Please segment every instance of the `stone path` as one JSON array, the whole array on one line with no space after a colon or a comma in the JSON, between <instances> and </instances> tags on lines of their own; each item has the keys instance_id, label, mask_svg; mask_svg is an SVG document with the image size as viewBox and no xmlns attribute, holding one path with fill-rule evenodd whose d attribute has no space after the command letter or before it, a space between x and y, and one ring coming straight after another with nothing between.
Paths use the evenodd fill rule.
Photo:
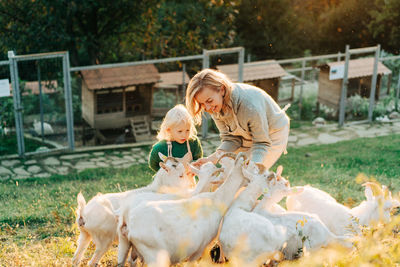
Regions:
<instances>
[{"instance_id":1,"label":"stone path","mask_svg":"<svg viewBox=\"0 0 400 267\"><path fill-rule=\"evenodd\" d=\"M147 163L148 149L141 147L128 147L124 146L102 151L88 151L69 154L64 154L56 156L39 157L28 159L5 159L0 161L0 180L17 179L25 179L31 177L48 177L54 174L59 174L64 175L69 173L78 172L90 168L108 167L119 168L127 168L133 165ZM338 128L336 124L328 125L317 127L304 127L297 129L291 129L288 147L295 147L313 144L327 144L364 137L386 136L395 133L400 134L400 121L381 124L377 123L371 125L367 124L352 125ZM202 141L203 148L205 156L211 154L220 143L218 135L213 135Z\"/></svg>"}]
</instances>

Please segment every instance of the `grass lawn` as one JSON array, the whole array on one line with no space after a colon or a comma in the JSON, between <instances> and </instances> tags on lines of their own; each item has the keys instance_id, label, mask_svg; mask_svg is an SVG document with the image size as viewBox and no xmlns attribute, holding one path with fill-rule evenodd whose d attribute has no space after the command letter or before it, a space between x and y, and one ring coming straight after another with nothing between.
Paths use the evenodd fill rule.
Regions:
<instances>
[{"instance_id":1,"label":"grass lawn","mask_svg":"<svg viewBox=\"0 0 400 267\"><path fill-rule=\"evenodd\" d=\"M148 184L151 179L151 173L145 163L125 169L102 168L86 170L78 174L72 174L65 176L53 176L49 178L35 178L18 181L0 182L0 266L21 265L62 265L69 264L75 249L75 243L78 232L74 224L76 203L76 196L81 190L87 201L98 192L110 192L123 191ZM289 178L292 185L301 185L310 184L328 192L340 202L353 206L363 200L363 189L360 184L365 179L375 179L381 183L387 185L396 196L400 188L400 134L382 137L357 139L328 145L316 145L289 149L287 155L282 156L278 163L284 166L283 175ZM104 259L111 264L116 264L116 248L114 247Z\"/></svg>"}]
</instances>

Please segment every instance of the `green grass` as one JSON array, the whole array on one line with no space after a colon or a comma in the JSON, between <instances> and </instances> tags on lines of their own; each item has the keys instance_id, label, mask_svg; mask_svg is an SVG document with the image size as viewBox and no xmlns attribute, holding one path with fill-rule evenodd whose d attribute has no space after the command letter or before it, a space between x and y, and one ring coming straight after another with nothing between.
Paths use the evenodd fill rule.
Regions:
<instances>
[{"instance_id":1,"label":"green grass","mask_svg":"<svg viewBox=\"0 0 400 267\"><path fill-rule=\"evenodd\" d=\"M122 191L145 185L151 181L151 172L145 163L125 169L102 168L86 170L78 174L72 174L65 176L55 175L49 178L33 178L25 180L15 181L8 180L0 183L0 243L7 244L7 248L14 247L18 259L18 248L23 251L28 244L40 244L51 247L47 253L53 253L59 242L67 242L65 250L56 249L65 260L72 257L77 230L74 224L77 193L82 191L87 201L99 192L104 193ZM362 172L366 177L375 179L381 183L389 186L393 193L400 191L400 135L391 135L386 137L366 138L326 145L316 145L289 149L288 154L282 156L278 163L284 166L283 176L288 177L292 185L301 185L310 184L328 192L340 202L352 206L364 199L362 187L355 178Z\"/></svg>"},{"instance_id":2,"label":"green grass","mask_svg":"<svg viewBox=\"0 0 400 267\"><path fill-rule=\"evenodd\" d=\"M13 154L17 154L18 150L17 139L15 134L9 134L11 135L3 136L5 137L0 136L0 156ZM27 152L32 152L36 151L37 148L44 145L48 147L49 146L48 144L44 144L35 140L27 138L24 138L25 150Z\"/></svg>"}]
</instances>

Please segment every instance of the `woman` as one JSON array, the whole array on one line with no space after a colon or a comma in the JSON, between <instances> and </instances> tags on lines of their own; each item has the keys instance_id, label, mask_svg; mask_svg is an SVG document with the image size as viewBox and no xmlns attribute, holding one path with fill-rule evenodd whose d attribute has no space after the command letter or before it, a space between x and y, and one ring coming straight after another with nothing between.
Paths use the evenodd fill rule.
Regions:
<instances>
[{"instance_id":1,"label":"woman","mask_svg":"<svg viewBox=\"0 0 400 267\"><path fill-rule=\"evenodd\" d=\"M186 106L193 118L196 124L201 124L201 117L203 110L209 113L215 122L220 134L221 140L221 144L213 154L206 158L199 159L195 165L200 165L208 161L216 162L219 156L225 152L233 152L248 151L252 161L263 164L268 169L277 161L286 148L289 132L289 118L285 113L269 95L264 91L254 86L240 83L232 83L223 73L210 69L204 69L193 77L189 82L186 94Z\"/></svg>"}]
</instances>

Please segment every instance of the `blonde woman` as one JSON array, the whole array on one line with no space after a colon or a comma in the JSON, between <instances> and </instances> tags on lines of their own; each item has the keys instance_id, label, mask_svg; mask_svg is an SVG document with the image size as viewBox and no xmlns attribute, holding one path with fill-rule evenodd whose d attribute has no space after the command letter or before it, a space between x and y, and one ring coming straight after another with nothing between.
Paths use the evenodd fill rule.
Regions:
<instances>
[{"instance_id":1,"label":"blonde woman","mask_svg":"<svg viewBox=\"0 0 400 267\"><path fill-rule=\"evenodd\" d=\"M189 82L186 95L186 106L189 112L193 117L195 124L201 124L202 111L206 111L210 114L220 132L221 144L213 154L206 158L199 159L195 164L200 165L208 161L216 162L217 158L224 152L233 152L248 151L252 161L263 164L268 169L277 161L286 148L289 132L289 119L284 110L280 108L276 102L264 91L254 86L241 83L232 83L223 73L210 69L204 69L193 77Z\"/></svg>"},{"instance_id":2,"label":"blonde woman","mask_svg":"<svg viewBox=\"0 0 400 267\"><path fill-rule=\"evenodd\" d=\"M158 155L158 151L165 155L181 158L186 155L190 156L189 161L196 160L202 157L203 153L200 141L196 135L197 133L193 120L184 105L180 104L169 110L164 118L157 136L158 142L154 144L149 155L149 166L154 172L158 171L160 167L159 164L161 160Z\"/></svg>"}]
</instances>

